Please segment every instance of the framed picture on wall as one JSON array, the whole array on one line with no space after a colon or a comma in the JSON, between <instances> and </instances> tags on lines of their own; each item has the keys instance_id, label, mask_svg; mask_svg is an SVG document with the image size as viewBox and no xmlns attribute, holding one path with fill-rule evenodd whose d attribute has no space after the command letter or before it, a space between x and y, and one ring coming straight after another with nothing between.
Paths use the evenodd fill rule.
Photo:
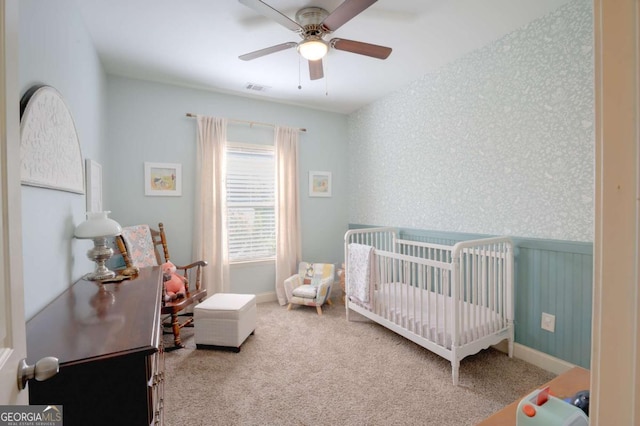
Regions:
<instances>
[{"instance_id":1,"label":"framed picture on wall","mask_svg":"<svg viewBox=\"0 0 640 426\"><path fill-rule=\"evenodd\" d=\"M331 172L319 171L309 171L309 197L331 197L332 191Z\"/></svg>"},{"instance_id":2,"label":"framed picture on wall","mask_svg":"<svg viewBox=\"0 0 640 426\"><path fill-rule=\"evenodd\" d=\"M182 196L182 185L181 164L175 163L160 163L144 162L145 196Z\"/></svg>"}]
</instances>

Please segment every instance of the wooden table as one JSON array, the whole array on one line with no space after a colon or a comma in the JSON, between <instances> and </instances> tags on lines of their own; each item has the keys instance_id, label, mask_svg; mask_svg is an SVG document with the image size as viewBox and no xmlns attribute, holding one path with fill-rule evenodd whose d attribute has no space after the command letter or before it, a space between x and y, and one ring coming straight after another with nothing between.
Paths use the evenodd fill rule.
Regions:
<instances>
[{"instance_id":1,"label":"wooden table","mask_svg":"<svg viewBox=\"0 0 640 426\"><path fill-rule=\"evenodd\" d=\"M550 391L552 395L561 398L570 397L579 391L589 389L590 385L590 371L580 367L575 367L546 383L532 390L521 396L523 397L537 389L541 389L550 385ZM478 426L512 426L516 425L516 410L521 399L518 399L509 405L478 424Z\"/></svg>"}]
</instances>

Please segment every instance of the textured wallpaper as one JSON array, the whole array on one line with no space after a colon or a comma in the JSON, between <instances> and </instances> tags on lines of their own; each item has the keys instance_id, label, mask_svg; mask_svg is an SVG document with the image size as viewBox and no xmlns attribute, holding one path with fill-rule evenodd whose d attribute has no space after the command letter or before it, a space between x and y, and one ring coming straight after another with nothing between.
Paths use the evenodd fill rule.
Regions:
<instances>
[{"instance_id":1,"label":"textured wallpaper","mask_svg":"<svg viewBox=\"0 0 640 426\"><path fill-rule=\"evenodd\" d=\"M576 0L504 37L445 66L436 73L426 75L412 84L352 114L349 118L349 163L350 222L407 227L431 230L494 234L578 241L592 241L594 218L594 77L592 3L588 0Z\"/></svg>"}]
</instances>

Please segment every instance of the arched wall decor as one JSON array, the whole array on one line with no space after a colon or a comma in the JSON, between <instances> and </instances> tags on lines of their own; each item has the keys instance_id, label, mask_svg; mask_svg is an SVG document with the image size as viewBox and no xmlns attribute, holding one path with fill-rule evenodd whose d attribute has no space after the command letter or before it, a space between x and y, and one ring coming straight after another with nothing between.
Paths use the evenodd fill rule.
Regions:
<instances>
[{"instance_id":1,"label":"arched wall decor","mask_svg":"<svg viewBox=\"0 0 640 426\"><path fill-rule=\"evenodd\" d=\"M21 101L21 146L20 150L21 164L21 181L23 185L35 186L83 194L85 193L84 182L83 163L79 140L76 130L74 120L61 95L56 89L50 86L34 86L26 92Z\"/></svg>"}]
</instances>

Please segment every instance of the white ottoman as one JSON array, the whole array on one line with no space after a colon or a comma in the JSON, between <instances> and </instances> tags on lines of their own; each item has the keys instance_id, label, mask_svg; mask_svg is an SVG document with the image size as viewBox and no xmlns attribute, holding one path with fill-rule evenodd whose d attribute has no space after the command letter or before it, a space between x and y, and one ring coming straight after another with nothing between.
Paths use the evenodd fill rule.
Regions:
<instances>
[{"instance_id":1,"label":"white ottoman","mask_svg":"<svg viewBox=\"0 0 640 426\"><path fill-rule=\"evenodd\" d=\"M242 344L249 335L253 333L256 327L256 296L251 294L216 293L194 307L194 320L195 340L197 348L227 349L239 352Z\"/></svg>"}]
</instances>

